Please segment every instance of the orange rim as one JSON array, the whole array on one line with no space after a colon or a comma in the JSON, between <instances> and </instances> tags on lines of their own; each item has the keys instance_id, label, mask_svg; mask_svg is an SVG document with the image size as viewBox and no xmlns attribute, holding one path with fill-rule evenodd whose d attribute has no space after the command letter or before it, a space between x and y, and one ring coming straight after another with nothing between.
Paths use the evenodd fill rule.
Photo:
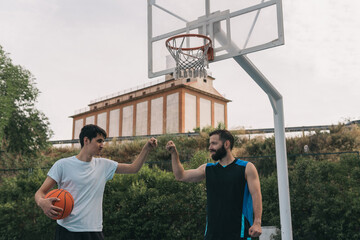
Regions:
<instances>
[{"instance_id":1,"label":"orange rim","mask_svg":"<svg viewBox=\"0 0 360 240\"><path fill-rule=\"evenodd\" d=\"M198 49L203 49L207 46L211 47L211 44L212 42L210 38L204 35L198 34L184 34L180 35L177 35L172 37L168 39L167 39L165 43L168 48L175 50L179 50L180 48L175 47L172 46L168 43L171 41L178 38L185 37L196 37L205 39L209 41L210 42L206 44L198 47L188 48L181 48L181 49L185 51L197 50Z\"/></svg>"}]
</instances>

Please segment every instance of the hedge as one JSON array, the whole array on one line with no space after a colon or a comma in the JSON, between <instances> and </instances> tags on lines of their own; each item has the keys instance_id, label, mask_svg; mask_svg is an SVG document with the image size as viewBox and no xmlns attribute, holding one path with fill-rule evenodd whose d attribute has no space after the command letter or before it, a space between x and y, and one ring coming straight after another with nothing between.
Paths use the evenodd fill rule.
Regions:
<instances>
[{"instance_id":1,"label":"hedge","mask_svg":"<svg viewBox=\"0 0 360 240\"><path fill-rule=\"evenodd\" d=\"M204 183L183 183L175 181L171 172L145 166L137 175L117 175L106 185L104 197L104 233L107 239L202 239L205 227L206 211L206 193ZM292 219L294 239L304 240L315 239L319 240L326 239L360 239L360 161L358 157L353 155L349 155L337 161L322 161L300 158L290 168L289 172ZM0 239L52 239L56 222L46 217L34 202L34 194L46 177L46 172L38 170L31 173L25 173L14 177L4 178L0 188ZM277 178L275 172L268 177L261 176L261 182L263 198L263 226L269 226L274 225L279 227L280 223L277 188Z\"/></svg>"}]
</instances>

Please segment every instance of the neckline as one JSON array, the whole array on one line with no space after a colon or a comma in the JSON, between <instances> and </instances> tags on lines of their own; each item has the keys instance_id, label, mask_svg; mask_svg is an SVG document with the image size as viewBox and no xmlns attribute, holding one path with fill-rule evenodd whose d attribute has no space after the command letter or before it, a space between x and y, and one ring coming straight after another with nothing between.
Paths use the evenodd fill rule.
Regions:
<instances>
[{"instance_id":1,"label":"neckline","mask_svg":"<svg viewBox=\"0 0 360 240\"><path fill-rule=\"evenodd\" d=\"M89 164L93 162L93 158L92 157L91 161L87 162L88 161L83 161L78 158L76 154L74 157L77 161L82 163L85 164Z\"/></svg>"},{"instance_id":2,"label":"neckline","mask_svg":"<svg viewBox=\"0 0 360 240\"><path fill-rule=\"evenodd\" d=\"M218 164L218 165L223 168L226 168L234 164L237 160L236 157L230 164L226 165L221 165L219 161Z\"/></svg>"}]
</instances>

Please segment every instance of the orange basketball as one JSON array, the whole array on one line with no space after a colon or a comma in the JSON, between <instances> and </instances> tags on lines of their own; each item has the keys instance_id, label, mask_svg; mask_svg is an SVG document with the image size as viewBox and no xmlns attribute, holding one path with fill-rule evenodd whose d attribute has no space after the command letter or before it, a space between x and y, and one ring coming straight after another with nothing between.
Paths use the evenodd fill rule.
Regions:
<instances>
[{"instance_id":1,"label":"orange basketball","mask_svg":"<svg viewBox=\"0 0 360 240\"><path fill-rule=\"evenodd\" d=\"M54 197L60 199L60 201L54 201L53 204L55 206L62 208L63 210L59 216L55 218L52 219L55 219L53 220L66 218L70 214L72 210L74 205L74 201L72 195L67 191L63 189L54 189L46 194L45 198L50 198Z\"/></svg>"}]
</instances>

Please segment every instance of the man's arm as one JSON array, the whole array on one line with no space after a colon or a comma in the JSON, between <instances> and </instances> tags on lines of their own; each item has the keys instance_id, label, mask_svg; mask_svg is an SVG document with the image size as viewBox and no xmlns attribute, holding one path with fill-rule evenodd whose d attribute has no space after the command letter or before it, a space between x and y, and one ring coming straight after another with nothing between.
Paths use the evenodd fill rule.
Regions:
<instances>
[{"instance_id":1,"label":"man's arm","mask_svg":"<svg viewBox=\"0 0 360 240\"><path fill-rule=\"evenodd\" d=\"M49 177L47 177L42 185L35 194L35 201L39 207L43 210L44 214L50 218L54 218L58 216L63 210L64 209L54 206L53 203L55 201L59 201L59 199L55 197L46 199L44 198L47 192L55 186L56 182L56 181Z\"/></svg>"},{"instance_id":2,"label":"man's arm","mask_svg":"<svg viewBox=\"0 0 360 240\"><path fill-rule=\"evenodd\" d=\"M259 178L258 173L255 167L252 163L248 163L246 167L245 173L248 184L249 190L252 197L253 202L254 220L253 225L250 227L249 232L250 236L255 237L257 237L261 235L262 231L261 227L262 209L262 198Z\"/></svg>"},{"instance_id":3,"label":"man's arm","mask_svg":"<svg viewBox=\"0 0 360 240\"><path fill-rule=\"evenodd\" d=\"M166 149L170 152L171 156L172 163L172 167L175 178L177 181L190 182L199 182L205 179L205 174L206 164L201 165L201 166L196 169L184 170L184 169L179 159L179 157L175 144L171 141L169 141L166 146Z\"/></svg>"},{"instance_id":4,"label":"man's arm","mask_svg":"<svg viewBox=\"0 0 360 240\"><path fill-rule=\"evenodd\" d=\"M141 168L146 159L150 151L157 146L157 141L155 138L151 138L144 146L142 149L142 150L135 160L135 161L130 164L118 163L117 170L116 168L116 173L126 174L137 173Z\"/></svg>"}]
</instances>

